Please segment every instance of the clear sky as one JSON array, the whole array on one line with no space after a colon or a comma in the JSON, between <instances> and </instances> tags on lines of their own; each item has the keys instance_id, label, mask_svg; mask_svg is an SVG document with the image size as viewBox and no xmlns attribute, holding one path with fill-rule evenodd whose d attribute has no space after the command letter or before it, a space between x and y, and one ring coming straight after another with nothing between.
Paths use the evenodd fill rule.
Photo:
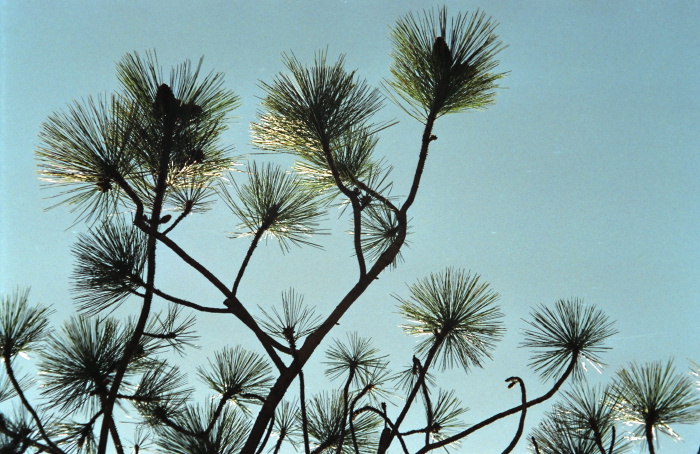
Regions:
<instances>
[{"instance_id":1,"label":"clear sky","mask_svg":"<svg viewBox=\"0 0 700 454\"><path fill-rule=\"evenodd\" d=\"M509 47L500 54L500 71L509 71L493 107L483 111L445 117L438 122L422 188L412 214L413 233L402 265L384 275L344 318L335 336L354 330L373 339L397 369L409 363L414 340L402 335L392 293L405 294L405 284L449 266L473 270L499 292L509 331L495 352L495 361L465 377L459 370L443 386L460 389L469 410L464 421L476 422L518 402L502 383L510 375L523 376L533 396L546 388L525 368L527 352L517 348L523 323L532 306L578 296L608 312L620 332L612 341L604 374L588 373L593 380L605 380L630 360L645 361L675 357L678 370L687 370L688 358L700 363L700 228L700 132L700 1L446 1L450 12L482 10L500 22L497 32ZM390 74L388 27L405 13L434 5L423 1L148 1L0 1L0 292L7 293L17 286L31 286L31 300L54 305L57 321L70 315L71 246L84 225L72 226L74 217L64 207L45 212L52 191L40 190L33 155L41 122L73 100L116 90L115 64L127 52L155 49L164 68L204 56L204 69L225 72L227 85L243 98L238 119L224 137L240 154L253 152L249 130L262 92L257 86L283 69L279 55L292 50L301 61L311 62L315 50L327 48L332 59L345 53L348 67L375 85ZM251 306L269 306L291 285L322 313L346 292L357 271L346 226L331 212L328 223L334 234L320 239L326 250L294 249L284 256L273 242L261 248L252 261L239 295ZM222 206L208 214L194 217L173 237L222 277L232 280L249 243L225 238L237 221ZM401 120L381 137L377 151L395 166L395 194L405 194L420 144L421 126L390 104L379 116ZM165 255L158 286L211 305L221 301L214 292ZM199 317L199 326L209 333L191 366L203 363L202 354L226 344L252 343L236 320ZM686 443L664 443L664 454L695 453L700 445L700 426L678 428ZM463 443L463 452L500 452L506 444L494 432ZM312 386L325 386L319 356L314 364ZM514 417L497 427L510 435L518 422ZM515 452L526 452L523 441Z\"/></svg>"}]
</instances>

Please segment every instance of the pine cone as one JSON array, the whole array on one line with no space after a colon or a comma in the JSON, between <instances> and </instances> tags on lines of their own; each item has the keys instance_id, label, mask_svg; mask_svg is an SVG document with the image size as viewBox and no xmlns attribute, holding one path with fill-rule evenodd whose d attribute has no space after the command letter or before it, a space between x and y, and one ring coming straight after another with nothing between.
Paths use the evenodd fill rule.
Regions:
<instances>
[{"instance_id":1,"label":"pine cone","mask_svg":"<svg viewBox=\"0 0 700 454\"><path fill-rule=\"evenodd\" d=\"M450 66L452 65L453 59L451 51L449 47L445 41L444 37L438 36L435 40L432 51L433 56L437 62Z\"/></svg>"}]
</instances>

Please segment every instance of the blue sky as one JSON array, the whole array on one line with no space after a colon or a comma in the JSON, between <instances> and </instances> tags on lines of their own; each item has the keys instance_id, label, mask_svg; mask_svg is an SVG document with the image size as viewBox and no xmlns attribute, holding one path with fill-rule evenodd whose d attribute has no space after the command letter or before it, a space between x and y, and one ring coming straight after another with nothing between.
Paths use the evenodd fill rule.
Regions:
<instances>
[{"instance_id":1,"label":"blue sky","mask_svg":"<svg viewBox=\"0 0 700 454\"><path fill-rule=\"evenodd\" d=\"M441 118L421 189L412 217L413 231L403 264L380 279L341 322L336 337L352 330L372 338L398 369L409 362L414 341L401 333L392 294L405 294L405 284L450 266L472 270L498 290L509 331L495 352L495 361L465 377L461 371L448 374L444 386L464 389L467 422L476 422L516 402L501 383L515 373L525 378L533 395L546 388L526 369L527 353L517 347L524 318L533 306L576 296L605 310L618 324L603 374L590 373L592 380L605 380L626 362L675 358L679 370L685 370L688 358L700 363L700 209L700 133L700 32L700 2L516 1L446 1L449 12L482 10L500 22L497 32L508 46L500 55L500 70L509 72L491 109ZM388 27L404 14L434 5L419 1L173 1L53 2L0 0L0 82L0 292L7 293L17 286L32 286L31 299L55 306L57 322L73 311L70 293L71 245L84 229L64 207L45 212L52 192L40 189L33 156L41 122L73 100L116 90L115 64L125 53L155 49L164 68L204 56L204 69L226 73L226 86L241 96L243 104L224 140L242 154L254 152L248 131L263 91L257 86L283 69L280 54L291 51L302 61L310 62L316 49L327 49L331 60L344 53L348 66L375 86L390 74ZM272 241L257 251L239 293L250 306L269 306L291 285L322 313L348 289L356 272L345 224L332 211L326 224L334 233L321 239L325 250L295 249L284 256ZM226 239L237 222L221 205L211 213L192 218L174 237L221 276L232 280L249 243ZM406 194L419 147L420 125L389 104L379 117L401 121L381 136L377 152L394 165L395 193ZM164 253L158 285L175 293L217 303L216 294ZM201 340L205 351L251 341L234 319L198 319L209 335ZM695 453L700 442L700 427L678 427L686 443L664 443L664 453ZM504 445L495 433L464 442L465 452L500 452ZM318 355L312 386L325 386ZM515 420L502 423L498 431L515 431ZM255 159L289 163L287 158L259 156ZM522 442L515 452L526 452Z\"/></svg>"}]
</instances>

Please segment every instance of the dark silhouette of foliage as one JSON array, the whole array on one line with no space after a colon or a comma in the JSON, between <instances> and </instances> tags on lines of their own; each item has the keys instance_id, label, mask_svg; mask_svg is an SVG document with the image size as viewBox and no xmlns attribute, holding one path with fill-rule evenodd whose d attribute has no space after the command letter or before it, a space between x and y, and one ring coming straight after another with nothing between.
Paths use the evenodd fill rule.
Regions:
<instances>
[{"instance_id":1,"label":"dark silhouette of foliage","mask_svg":"<svg viewBox=\"0 0 700 454\"><path fill-rule=\"evenodd\" d=\"M264 151L287 153L297 161L289 169L253 161L239 163L221 137L240 99L225 87L222 73L202 73L202 64L184 63L164 73L154 52L126 54L117 65L118 90L112 95L84 99L49 117L43 125L36 154L40 175L49 187L59 187L57 206L67 205L87 227L72 249L77 263L71 279L78 311L56 331L50 329L48 308L31 302L25 290L3 298L0 304L0 401L12 401L15 413L0 413L0 453L97 453L135 451L188 454L288 452L351 454L430 451L458 446L476 431L518 414L518 428L503 440L506 454L520 442L529 408L549 400L571 379L578 388L567 391L530 438L533 451L541 453L619 453L628 447L619 430L621 421L637 423L652 453L656 431L675 435L670 426L700 420L700 405L689 378L672 375L671 364L653 363L621 369L608 389L585 386L584 363L601 364L607 341L616 331L603 311L576 298L537 307L525 323L523 346L533 351L529 367L549 383L547 392L530 398L523 378L506 377L507 388L520 390L518 404L475 423L465 423L467 410L456 391L440 387L438 372L457 367L468 372L486 366L506 329L497 293L475 273L455 268L430 273L396 296L405 334L418 337L413 356L397 368L361 331L333 341L328 336L344 315L387 268L399 266L409 231L409 220L434 141L434 125L442 116L490 106L503 73L497 72L497 54L504 46L495 33L496 23L482 12L449 17L445 7L402 17L392 29L391 77L377 90L345 67L343 56L333 62L320 50L308 66L291 53L282 56L286 70L262 84L261 107L252 126L254 146ZM353 281L344 294L320 311L305 305L303 295L293 288L283 292L279 307L249 300L245 275L262 239L275 238L285 253L293 246L316 246L331 206L349 222L354 259ZM206 212L220 198L240 222L231 237L251 241L231 283L188 250L187 240L170 234L193 215ZM415 168L405 183L406 196L393 195L392 157L376 158L379 134L394 123L372 120L387 98L400 106L422 129ZM205 358L195 374L204 386L196 387L177 362L189 360L199 334L194 329L195 315L228 318L234 327L221 350L196 352ZM164 252L218 293L208 301L190 301L156 285ZM334 390L307 389L304 372L324 340L329 341L324 364ZM40 374L21 376L17 356L35 354ZM258 342L254 345L236 345L239 330L249 330ZM119 416L128 413L139 426L132 439ZM166 304L167 311L156 312L155 305ZM116 314L129 310L133 315L121 318Z\"/></svg>"}]
</instances>

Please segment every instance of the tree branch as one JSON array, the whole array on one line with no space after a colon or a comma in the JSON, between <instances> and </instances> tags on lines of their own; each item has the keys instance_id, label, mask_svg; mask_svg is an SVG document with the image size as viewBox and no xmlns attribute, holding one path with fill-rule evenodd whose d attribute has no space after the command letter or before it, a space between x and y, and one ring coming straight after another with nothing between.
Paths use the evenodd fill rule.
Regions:
<instances>
[{"instance_id":1,"label":"tree branch","mask_svg":"<svg viewBox=\"0 0 700 454\"><path fill-rule=\"evenodd\" d=\"M257 230L255 234L244 259L240 267L233 286L231 292L232 296L236 296L238 288L244 273L255 249L256 249L258 243L265 231L269 228L271 224L270 222L266 222Z\"/></svg>"},{"instance_id":2,"label":"tree branch","mask_svg":"<svg viewBox=\"0 0 700 454\"><path fill-rule=\"evenodd\" d=\"M353 412L353 417L355 417L363 412L368 411L373 412L381 416L384 420L387 426L381 438L384 438L384 433L389 433L386 431L395 431L395 426L389 418L385 411L382 411L371 406L365 406ZM403 438L402 434L397 432L397 436L405 454L409 454Z\"/></svg>"},{"instance_id":3,"label":"tree branch","mask_svg":"<svg viewBox=\"0 0 700 454\"><path fill-rule=\"evenodd\" d=\"M51 449L51 452L60 453L64 453L61 449L51 441L47 434L39 416L26 397L17 379L11 366L11 350L12 346L9 342L5 344L2 355L6 373L10 380L14 389L23 405L31 415L43 439Z\"/></svg>"},{"instance_id":4,"label":"tree branch","mask_svg":"<svg viewBox=\"0 0 700 454\"><path fill-rule=\"evenodd\" d=\"M167 228L163 233L163 235L166 235L174 229L185 217L191 213L192 206L192 202L188 200L185 205L185 207L183 211L177 218L170 227Z\"/></svg>"},{"instance_id":5,"label":"tree branch","mask_svg":"<svg viewBox=\"0 0 700 454\"><path fill-rule=\"evenodd\" d=\"M527 405L526 389L524 383L520 377L511 377L505 380L510 383L508 387L509 388L513 387L516 383L519 384L521 391L521 404L522 410L518 428L515 435L513 439L506 449L504 450L502 454L508 454L514 449L523 433L525 420L527 411Z\"/></svg>"},{"instance_id":6,"label":"tree branch","mask_svg":"<svg viewBox=\"0 0 700 454\"><path fill-rule=\"evenodd\" d=\"M270 418L274 415L275 409L298 373L321 343L326 336L350 307L378 277L380 273L392 263L404 242L406 235L406 218L404 213L399 212L396 217L399 224L399 232L393 242L380 256L366 275L362 276L358 281L317 329L307 337L297 356L290 365L285 372L281 373L277 380L270 390L267 400L263 405L251 429L251 432L240 454L254 454L257 446L264 433Z\"/></svg>"},{"instance_id":7,"label":"tree branch","mask_svg":"<svg viewBox=\"0 0 700 454\"><path fill-rule=\"evenodd\" d=\"M302 429L303 441L306 454L310 454L310 447L308 429L308 421L306 408L305 395L305 387L304 374L302 369L299 372L300 398L300 405L302 420Z\"/></svg>"},{"instance_id":8,"label":"tree branch","mask_svg":"<svg viewBox=\"0 0 700 454\"><path fill-rule=\"evenodd\" d=\"M353 211L354 237L354 245L361 278L366 274L366 264L364 258L364 254L361 247L361 208L358 194L351 190L343 183L330 149L330 145L324 142L322 146L325 157L332 174L337 187L351 202Z\"/></svg>"},{"instance_id":9,"label":"tree branch","mask_svg":"<svg viewBox=\"0 0 700 454\"><path fill-rule=\"evenodd\" d=\"M230 310L226 308L213 308L202 306L174 296L168 294L154 287L153 292L154 294L166 300L179 305L193 309L203 312L212 313L230 313ZM141 297L145 297L145 294L139 293L135 291L132 291L133 294ZM146 284L141 281L137 282L140 286L145 288Z\"/></svg>"},{"instance_id":10,"label":"tree branch","mask_svg":"<svg viewBox=\"0 0 700 454\"><path fill-rule=\"evenodd\" d=\"M261 454L265 447L268 441L272 431L275 422L275 418L273 417L270 421L266 434L261 443L257 453L255 454Z\"/></svg>"},{"instance_id":11,"label":"tree branch","mask_svg":"<svg viewBox=\"0 0 700 454\"><path fill-rule=\"evenodd\" d=\"M348 417L349 411L348 412L349 404L348 400L349 396L349 388L353 379L355 375L355 368L351 366L350 373L343 390L343 408L342 423L340 437L336 451L336 454L341 454L344 438L346 431L346 425Z\"/></svg>"},{"instance_id":12,"label":"tree branch","mask_svg":"<svg viewBox=\"0 0 700 454\"><path fill-rule=\"evenodd\" d=\"M226 285L213 275L210 271L189 255L173 241L168 237L159 232L155 232L156 238L174 252L186 263L196 270L219 290L226 298L224 304L228 307L230 312L246 325L256 336L263 346L273 362L279 370L284 370L286 367L275 351L275 349L291 355L289 348L274 340L262 330L255 320L245 308L235 295L232 294Z\"/></svg>"},{"instance_id":13,"label":"tree branch","mask_svg":"<svg viewBox=\"0 0 700 454\"><path fill-rule=\"evenodd\" d=\"M372 189L363 182L357 179L353 176L351 176L353 183L362 190L369 194L374 199L378 200L394 212L398 212L399 210L390 200L383 196L379 193Z\"/></svg>"},{"instance_id":14,"label":"tree branch","mask_svg":"<svg viewBox=\"0 0 700 454\"><path fill-rule=\"evenodd\" d=\"M444 339L444 334L441 332L435 334L435 342L429 351L424 366L414 355L413 360L419 370L419 375L408 397L407 398L403 408L395 423L395 427L385 441L385 444L378 447L378 454L382 454L386 452L393 440L393 437L399 432L400 426L407 414L418 392L421 388L424 382L427 371L431 365L437 351ZM429 445L426 442L426 447Z\"/></svg>"},{"instance_id":15,"label":"tree branch","mask_svg":"<svg viewBox=\"0 0 700 454\"><path fill-rule=\"evenodd\" d=\"M523 410L523 407L528 408L546 401L554 395L568 378L573 371L578 359L578 355L574 354L568 367L562 376L547 393L522 405L522 404L497 414L480 422L457 434L431 444L419 450L416 454L423 454L431 450L445 446L469 435L494 422Z\"/></svg>"},{"instance_id":16,"label":"tree branch","mask_svg":"<svg viewBox=\"0 0 700 454\"><path fill-rule=\"evenodd\" d=\"M164 110L162 132L162 143L159 152L159 162L156 176L155 195L151 212L151 226L145 226L145 217L139 213L138 204L135 225L143 230L148 234L147 249L147 267L146 292L140 314L132 336L125 346L123 355L117 366L112 385L103 408L104 412L98 447L98 454L106 454L107 435L113 422L113 408L123 377L137 347L148 320L153 295L156 267L156 253L158 225L167 187L168 167L172 150L175 119L172 110L174 99L172 92L168 86L164 84L159 87L155 103L162 102Z\"/></svg>"},{"instance_id":17,"label":"tree branch","mask_svg":"<svg viewBox=\"0 0 700 454\"><path fill-rule=\"evenodd\" d=\"M413 182L409 194L400 211L405 214L414 202L417 193L424 169L425 163L427 159L430 142L436 139L432 134L433 127L437 116L431 112L427 118L423 134L421 148Z\"/></svg>"}]
</instances>

